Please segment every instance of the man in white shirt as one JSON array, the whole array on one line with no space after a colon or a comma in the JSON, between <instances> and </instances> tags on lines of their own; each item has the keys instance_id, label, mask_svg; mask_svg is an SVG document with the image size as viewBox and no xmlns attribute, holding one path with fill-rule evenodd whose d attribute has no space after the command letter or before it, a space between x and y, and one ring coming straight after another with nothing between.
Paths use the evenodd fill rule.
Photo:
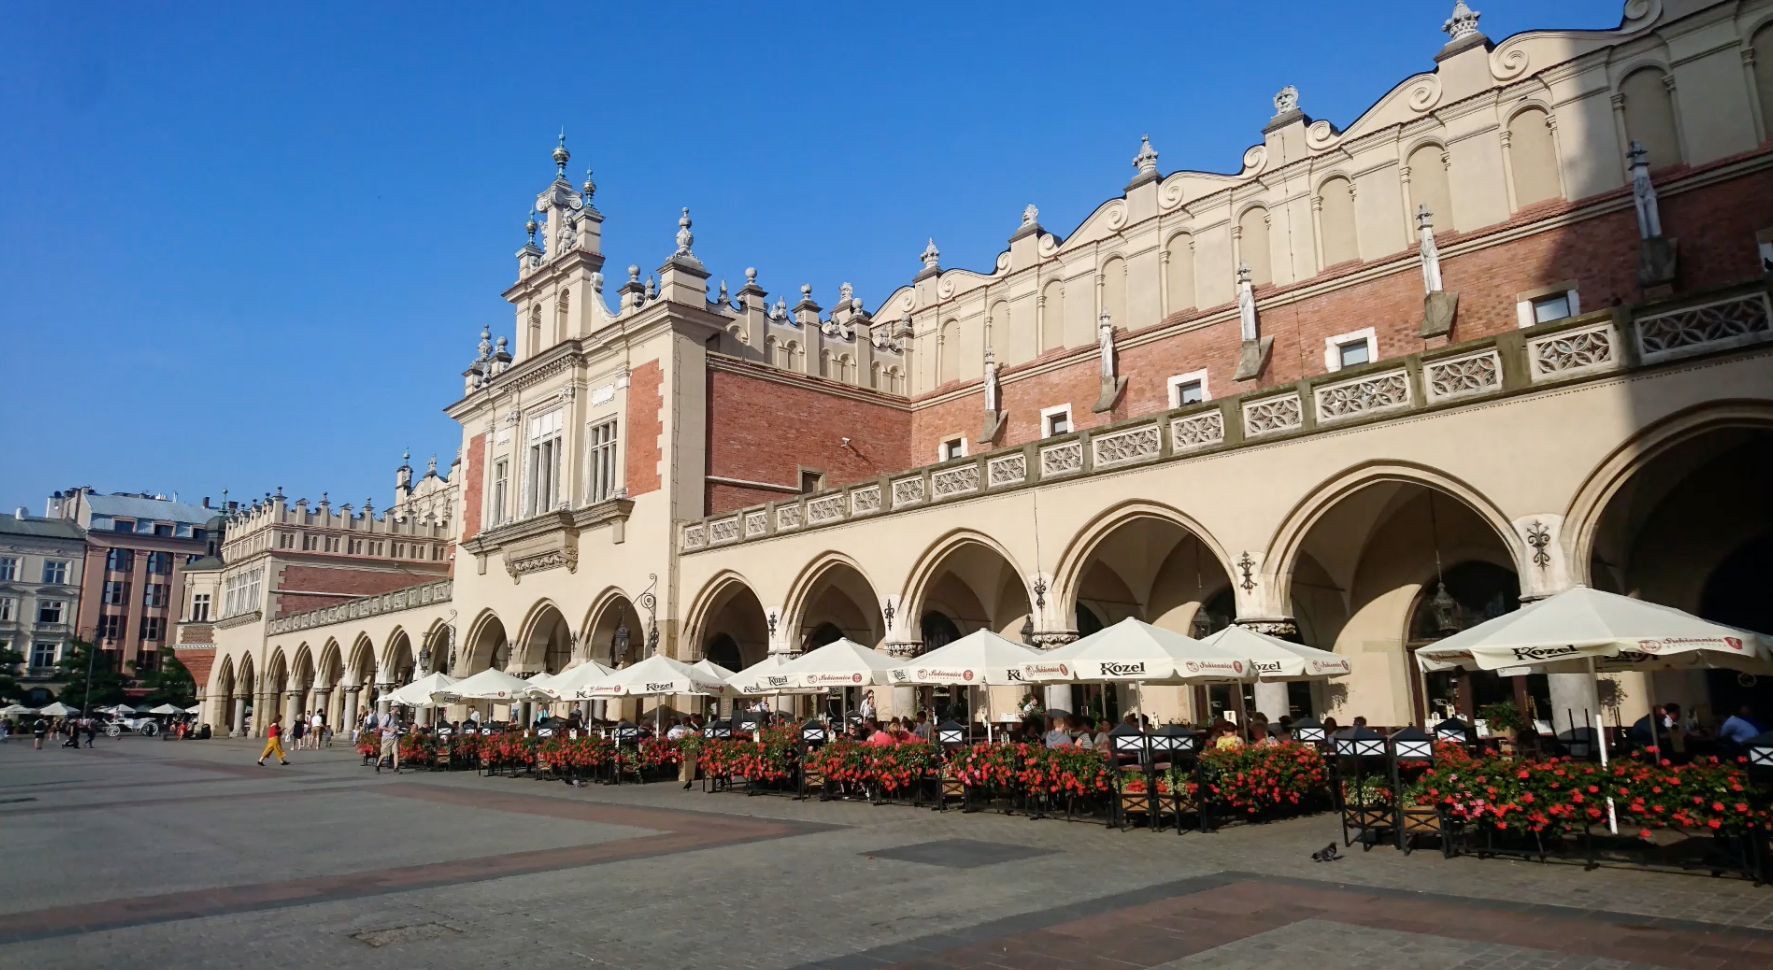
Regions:
<instances>
[{"instance_id":1,"label":"man in white shirt","mask_svg":"<svg viewBox=\"0 0 1773 970\"><path fill-rule=\"evenodd\" d=\"M325 740L325 719L323 710L316 709L310 718L309 733L312 748L319 749Z\"/></svg>"}]
</instances>

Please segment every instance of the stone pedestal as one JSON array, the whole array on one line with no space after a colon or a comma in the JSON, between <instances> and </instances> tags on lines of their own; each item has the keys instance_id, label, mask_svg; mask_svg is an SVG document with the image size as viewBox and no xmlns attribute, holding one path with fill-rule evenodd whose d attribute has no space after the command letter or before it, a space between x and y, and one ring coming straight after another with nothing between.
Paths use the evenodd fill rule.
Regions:
<instances>
[{"instance_id":1,"label":"stone pedestal","mask_svg":"<svg viewBox=\"0 0 1773 970\"><path fill-rule=\"evenodd\" d=\"M1000 410L996 411L986 410L984 414L982 430L979 436L979 441L983 444L989 444L995 442L1005 423L1006 414Z\"/></svg>"},{"instance_id":2,"label":"stone pedestal","mask_svg":"<svg viewBox=\"0 0 1773 970\"><path fill-rule=\"evenodd\" d=\"M1426 338L1450 335L1455 320L1459 294L1438 290L1426 294L1424 301L1424 314L1420 330L1420 336Z\"/></svg>"},{"instance_id":3,"label":"stone pedestal","mask_svg":"<svg viewBox=\"0 0 1773 970\"><path fill-rule=\"evenodd\" d=\"M1664 237L1657 236L1640 240L1638 279L1647 297L1665 296L1670 294L1676 281L1678 267L1677 240Z\"/></svg>"},{"instance_id":4,"label":"stone pedestal","mask_svg":"<svg viewBox=\"0 0 1773 970\"><path fill-rule=\"evenodd\" d=\"M1102 413L1112 410L1119 400L1127 385L1128 379L1124 377L1105 377L1101 380L1098 398L1092 408L1093 413Z\"/></svg>"},{"instance_id":5,"label":"stone pedestal","mask_svg":"<svg viewBox=\"0 0 1773 970\"><path fill-rule=\"evenodd\" d=\"M1238 366L1233 376L1234 381L1247 381L1258 377L1266 365L1272 349L1273 336L1263 336L1255 340L1242 341Z\"/></svg>"}]
</instances>

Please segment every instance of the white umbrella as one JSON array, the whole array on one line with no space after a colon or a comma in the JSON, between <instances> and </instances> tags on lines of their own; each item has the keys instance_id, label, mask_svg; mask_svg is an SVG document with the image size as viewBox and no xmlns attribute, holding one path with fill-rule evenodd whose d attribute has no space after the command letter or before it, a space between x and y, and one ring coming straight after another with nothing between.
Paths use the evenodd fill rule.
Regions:
<instances>
[{"instance_id":1,"label":"white umbrella","mask_svg":"<svg viewBox=\"0 0 1773 970\"><path fill-rule=\"evenodd\" d=\"M1424 671L1462 667L1486 670L1539 665L1560 665L1572 672L1586 672L1591 659L1599 672L1712 667L1763 673L1773 672L1773 648L1764 635L1708 621L1671 607L1584 587L1574 587L1420 648L1416 656Z\"/></svg>"},{"instance_id":2,"label":"white umbrella","mask_svg":"<svg viewBox=\"0 0 1773 970\"><path fill-rule=\"evenodd\" d=\"M420 708L437 706L433 695L450 687L456 680L440 672L434 672L425 675L390 693L386 698L392 705Z\"/></svg>"},{"instance_id":3,"label":"white umbrella","mask_svg":"<svg viewBox=\"0 0 1773 970\"><path fill-rule=\"evenodd\" d=\"M157 715L173 715L184 713L183 709L169 703L164 703L146 711L147 713Z\"/></svg>"},{"instance_id":4,"label":"white umbrella","mask_svg":"<svg viewBox=\"0 0 1773 970\"><path fill-rule=\"evenodd\" d=\"M633 696L637 697L684 694L720 695L727 689L724 681L662 654L655 654L631 666L614 671L609 676L580 688L575 697L581 699Z\"/></svg>"},{"instance_id":5,"label":"white umbrella","mask_svg":"<svg viewBox=\"0 0 1773 970\"><path fill-rule=\"evenodd\" d=\"M100 712L118 715L126 715L138 713L137 709L125 704L119 704L109 708L102 708L98 709Z\"/></svg>"},{"instance_id":6,"label":"white umbrella","mask_svg":"<svg viewBox=\"0 0 1773 970\"><path fill-rule=\"evenodd\" d=\"M195 715L201 712L201 705L194 705L191 707L184 709L184 713Z\"/></svg>"},{"instance_id":7,"label":"white umbrella","mask_svg":"<svg viewBox=\"0 0 1773 970\"><path fill-rule=\"evenodd\" d=\"M36 713L35 709L30 708L14 703L0 709L0 715L9 716Z\"/></svg>"},{"instance_id":8,"label":"white umbrella","mask_svg":"<svg viewBox=\"0 0 1773 970\"><path fill-rule=\"evenodd\" d=\"M696 670L722 681L723 684L735 675L735 671L729 669L706 658L690 665L692 669Z\"/></svg>"},{"instance_id":9,"label":"white umbrella","mask_svg":"<svg viewBox=\"0 0 1773 970\"><path fill-rule=\"evenodd\" d=\"M1234 624L1202 639L1201 643L1235 654L1249 657L1261 681L1320 680L1349 675L1352 669L1348 658L1339 654L1291 642L1242 626Z\"/></svg>"},{"instance_id":10,"label":"white umbrella","mask_svg":"<svg viewBox=\"0 0 1773 970\"><path fill-rule=\"evenodd\" d=\"M793 661L786 654L767 653L764 659L726 678L727 685L734 693L746 696L789 694L824 694L827 688L802 688L794 685L792 676L781 672L782 668Z\"/></svg>"},{"instance_id":11,"label":"white umbrella","mask_svg":"<svg viewBox=\"0 0 1773 970\"><path fill-rule=\"evenodd\" d=\"M489 700L510 703L521 700L526 694L528 682L496 668L489 668L471 676L455 682L433 692L432 699L436 701Z\"/></svg>"},{"instance_id":12,"label":"white umbrella","mask_svg":"<svg viewBox=\"0 0 1773 970\"><path fill-rule=\"evenodd\" d=\"M616 671L592 660L587 660L537 685L535 677L530 682L531 690L535 694L557 699L575 699L581 690L591 684L601 682Z\"/></svg>"},{"instance_id":13,"label":"white umbrella","mask_svg":"<svg viewBox=\"0 0 1773 970\"><path fill-rule=\"evenodd\" d=\"M76 709L70 708L58 701L36 711L37 714L50 717L66 717L77 713Z\"/></svg>"},{"instance_id":14,"label":"white umbrella","mask_svg":"<svg viewBox=\"0 0 1773 970\"><path fill-rule=\"evenodd\" d=\"M1106 681L1151 684L1193 684L1215 682L1241 682L1255 679L1254 664L1248 655L1207 645L1189 637L1130 617L1021 665L1024 678L1035 682Z\"/></svg>"},{"instance_id":15,"label":"white umbrella","mask_svg":"<svg viewBox=\"0 0 1773 970\"><path fill-rule=\"evenodd\" d=\"M888 673L894 685L937 685L998 686L1024 683L1023 665L1044 659L1043 653L987 630L979 630L923 655L908 663L894 667Z\"/></svg>"},{"instance_id":16,"label":"white umbrella","mask_svg":"<svg viewBox=\"0 0 1773 970\"><path fill-rule=\"evenodd\" d=\"M887 684L890 669L899 665L897 660L846 638L841 638L783 664L776 675L789 677L791 685L809 688L844 687Z\"/></svg>"}]
</instances>

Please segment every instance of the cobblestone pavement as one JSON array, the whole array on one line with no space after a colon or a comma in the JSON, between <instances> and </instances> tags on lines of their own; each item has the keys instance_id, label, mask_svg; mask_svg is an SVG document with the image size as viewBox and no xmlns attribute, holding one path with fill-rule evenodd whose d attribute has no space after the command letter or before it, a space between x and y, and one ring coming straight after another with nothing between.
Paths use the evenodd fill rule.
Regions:
<instances>
[{"instance_id":1,"label":"cobblestone pavement","mask_svg":"<svg viewBox=\"0 0 1773 970\"><path fill-rule=\"evenodd\" d=\"M292 752L292 766L259 768L244 741L170 742L124 737L85 751L0 744L0 967L467 967L771 968L1213 968L1299 967L1314 970L1773 968L1773 891L1742 880L1399 853L1387 847L1319 865L1309 855L1339 834L1333 816L1227 829L1212 835L1112 831L1063 821L684 791L674 784L589 788L461 773L373 773L346 749Z\"/></svg>"}]
</instances>

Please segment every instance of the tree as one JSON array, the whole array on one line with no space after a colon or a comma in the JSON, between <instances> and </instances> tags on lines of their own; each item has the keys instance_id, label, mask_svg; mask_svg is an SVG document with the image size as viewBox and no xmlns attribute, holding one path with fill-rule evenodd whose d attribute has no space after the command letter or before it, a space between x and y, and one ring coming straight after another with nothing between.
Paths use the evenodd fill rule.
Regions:
<instances>
[{"instance_id":1,"label":"tree","mask_svg":"<svg viewBox=\"0 0 1773 970\"><path fill-rule=\"evenodd\" d=\"M186 666L168 650L162 652L163 662L158 669L149 671L139 678L140 686L149 688L151 692L140 702L141 706L153 707L168 703L181 708L191 707L196 701L196 687L193 676Z\"/></svg>"},{"instance_id":2,"label":"tree","mask_svg":"<svg viewBox=\"0 0 1773 970\"><path fill-rule=\"evenodd\" d=\"M16 677L18 665L23 664L25 659L22 654L7 647L0 647L0 702L9 702L21 700L26 696L26 692L18 683Z\"/></svg>"},{"instance_id":3,"label":"tree","mask_svg":"<svg viewBox=\"0 0 1773 970\"><path fill-rule=\"evenodd\" d=\"M90 656L95 649L93 645L83 640L72 639L56 666L58 670L57 679L65 681L57 697L70 707L80 707L89 703L93 708L118 704L124 701L126 680L123 674L113 669L106 651L98 650L96 656ZM88 691L88 663L92 665L89 696Z\"/></svg>"}]
</instances>

